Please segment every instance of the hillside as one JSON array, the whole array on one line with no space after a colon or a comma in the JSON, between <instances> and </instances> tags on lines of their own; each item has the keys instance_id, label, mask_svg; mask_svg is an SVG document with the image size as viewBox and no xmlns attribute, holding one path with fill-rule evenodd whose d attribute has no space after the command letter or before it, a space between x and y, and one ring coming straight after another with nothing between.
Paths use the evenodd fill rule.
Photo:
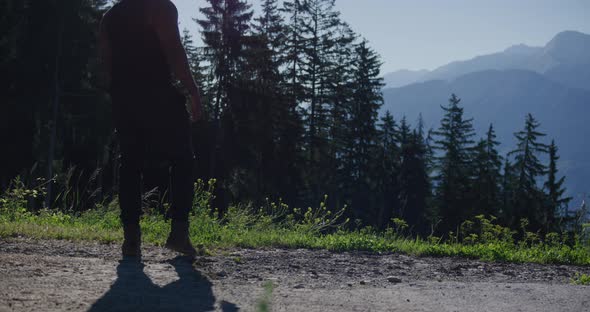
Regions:
<instances>
[{"instance_id":1,"label":"hillside","mask_svg":"<svg viewBox=\"0 0 590 312\"><path fill-rule=\"evenodd\" d=\"M381 111L389 110L397 119L404 115L413 122L421 112L427 126L437 128L442 115L441 105L445 105L451 93L456 93L462 100L466 115L475 119L474 125L480 136L492 122L498 131L498 137L503 144L500 149L505 153L514 147L513 133L523 127L525 115L530 112L543 124L541 130L549 134L546 141L555 140L560 148L562 173L567 175L567 186L573 194L579 194L589 189L590 185L586 178L590 175L590 161L587 156L590 152L590 147L584 144L584 138L590 135L590 126L584 113L590 108L590 91L568 87L549 79L545 76L532 71L518 70L487 70L464 75L452 81L436 80L413 84L399 88L384 89L385 104Z\"/></svg>"},{"instance_id":2,"label":"hillside","mask_svg":"<svg viewBox=\"0 0 590 312\"><path fill-rule=\"evenodd\" d=\"M386 74L383 78L385 83L387 87L401 87L417 81L423 81L423 77L424 77L431 72L427 70L420 70L416 71L410 70L405 70L405 69Z\"/></svg>"}]
</instances>

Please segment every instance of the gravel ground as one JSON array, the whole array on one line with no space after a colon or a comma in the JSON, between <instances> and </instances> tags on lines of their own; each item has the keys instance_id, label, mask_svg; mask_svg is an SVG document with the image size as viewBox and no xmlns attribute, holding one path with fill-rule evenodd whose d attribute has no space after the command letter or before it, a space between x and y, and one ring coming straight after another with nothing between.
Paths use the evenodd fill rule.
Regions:
<instances>
[{"instance_id":1,"label":"gravel ground","mask_svg":"<svg viewBox=\"0 0 590 312\"><path fill-rule=\"evenodd\" d=\"M11 238L0 240L0 311L257 311L257 304L265 299L264 285L271 282L274 286L269 302L272 311L549 311L590 311L590 287L571 285L570 280L577 273L590 274L590 267L554 265L492 263L456 258L415 257L398 254L377 254L357 252L337 253L325 251L271 249L256 250L238 249L216 251L214 256L199 257L192 260L158 247L143 246L143 261L121 260L120 246L95 243Z\"/></svg>"}]
</instances>

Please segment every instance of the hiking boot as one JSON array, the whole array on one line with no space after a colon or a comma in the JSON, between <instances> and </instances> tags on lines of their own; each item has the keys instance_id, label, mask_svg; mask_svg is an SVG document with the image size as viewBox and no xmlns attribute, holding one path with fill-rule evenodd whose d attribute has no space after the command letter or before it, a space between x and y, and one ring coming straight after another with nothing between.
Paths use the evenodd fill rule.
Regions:
<instances>
[{"instance_id":1,"label":"hiking boot","mask_svg":"<svg viewBox=\"0 0 590 312\"><path fill-rule=\"evenodd\" d=\"M130 224L128 225L124 225L124 241L122 247L122 255L125 257L141 257L141 233L139 224Z\"/></svg>"},{"instance_id":2,"label":"hiking boot","mask_svg":"<svg viewBox=\"0 0 590 312\"><path fill-rule=\"evenodd\" d=\"M190 240L189 235L189 221L184 221L172 220L171 231L165 245L165 247L171 250L184 254L184 255L194 257L197 253Z\"/></svg>"}]
</instances>

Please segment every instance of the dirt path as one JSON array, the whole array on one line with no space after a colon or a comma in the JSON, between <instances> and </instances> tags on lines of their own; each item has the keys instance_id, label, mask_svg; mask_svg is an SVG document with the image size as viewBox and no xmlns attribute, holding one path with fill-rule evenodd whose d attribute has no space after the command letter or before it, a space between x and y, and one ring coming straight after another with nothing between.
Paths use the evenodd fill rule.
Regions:
<instances>
[{"instance_id":1,"label":"dirt path","mask_svg":"<svg viewBox=\"0 0 590 312\"><path fill-rule=\"evenodd\" d=\"M64 241L39 241L20 238L16 239L0 239L0 311L256 311L258 302L264 298L264 284L270 281L275 285L270 302L272 311L550 311L590 311L590 287L570 285L570 279L577 272L590 274L590 267L502 264L450 258L417 258L398 254L378 255L362 253L332 253L324 251L292 250L240 250L222 251L216 256L198 258L194 263L158 247L143 247L144 257L142 263L131 261L120 261L119 246L93 243L75 243Z\"/></svg>"}]
</instances>

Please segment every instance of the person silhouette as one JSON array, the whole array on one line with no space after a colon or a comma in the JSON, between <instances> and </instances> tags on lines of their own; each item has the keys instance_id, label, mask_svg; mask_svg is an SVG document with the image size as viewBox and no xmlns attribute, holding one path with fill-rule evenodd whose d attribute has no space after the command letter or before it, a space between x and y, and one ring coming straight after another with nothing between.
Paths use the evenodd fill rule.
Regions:
<instances>
[{"instance_id":1,"label":"person silhouette","mask_svg":"<svg viewBox=\"0 0 590 312\"><path fill-rule=\"evenodd\" d=\"M122 249L123 256L141 256L141 234L139 223L141 212L141 177L144 165L147 161L155 159L168 161L170 168L170 192L171 204L167 214L171 221L171 231L166 243L167 248L192 256L196 252L189 239L189 224L188 217L194 194L193 185L194 154L192 144L190 118L186 108L186 97L174 87L173 74L190 94L193 123L201 118L201 105L199 91L191 73L186 53L181 42L178 26L178 10L169 0L122 0L105 13L100 23L99 38L99 50L105 73L105 78L112 101L114 122L120 144L119 197L124 234Z\"/></svg>"}]
</instances>

